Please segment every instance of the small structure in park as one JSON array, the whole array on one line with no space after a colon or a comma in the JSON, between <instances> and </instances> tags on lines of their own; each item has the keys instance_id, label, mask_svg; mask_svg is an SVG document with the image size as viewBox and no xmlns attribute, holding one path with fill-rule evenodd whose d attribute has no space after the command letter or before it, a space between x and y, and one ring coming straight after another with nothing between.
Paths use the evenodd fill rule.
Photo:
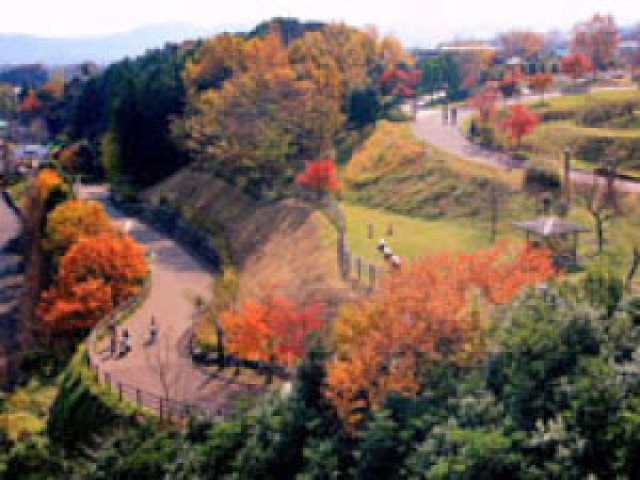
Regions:
<instances>
[{"instance_id":1,"label":"small structure in park","mask_svg":"<svg viewBox=\"0 0 640 480\"><path fill-rule=\"evenodd\" d=\"M512 222L513 226L525 232L527 242L532 244L549 248L553 255L554 264L558 267L564 267L576 265L577 261L578 237L580 233L591 232L588 227L570 222L558 217L552 216L545 216L530 221Z\"/></svg>"}]
</instances>

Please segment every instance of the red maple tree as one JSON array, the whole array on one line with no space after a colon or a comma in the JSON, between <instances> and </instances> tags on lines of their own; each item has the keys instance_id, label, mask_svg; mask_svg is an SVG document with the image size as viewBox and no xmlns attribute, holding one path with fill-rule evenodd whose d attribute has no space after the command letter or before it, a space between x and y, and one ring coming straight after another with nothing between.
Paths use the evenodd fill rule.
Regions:
<instances>
[{"instance_id":1,"label":"red maple tree","mask_svg":"<svg viewBox=\"0 0 640 480\"><path fill-rule=\"evenodd\" d=\"M576 53L578 54L568 55L562 58L560 62L560 67L562 72L571 76L575 80L587 73L593 70L593 65L589 58L584 53Z\"/></svg>"},{"instance_id":2,"label":"red maple tree","mask_svg":"<svg viewBox=\"0 0 640 480\"><path fill-rule=\"evenodd\" d=\"M340 184L338 180L336 167L334 161L329 158L307 162L304 171L297 175L295 180L296 184L310 189L316 192L320 195L326 193L331 193L339 190Z\"/></svg>"},{"instance_id":3,"label":"red maple tree","mask_svg":"<svg viewBox=\"0 0 640 480\"><path fill-rule=\"evenodd\" d=\"M518 146L520 145L522 137L532 132L539 122L539 117L523 105L518 104L509 106L508 115L499 122L499 126L504 130L511 140L515 141Z\"/></svg>"},{"instance_id":4,"label":"red maple tree","mask_svg":"<svg viewBox=\"0 0 640 480\"><path fill-rule=\"evenodd\" d=\"M322 326L322 308L318 303L299 308L291 301L269 291L258 301L246 301L236 311L230 310L223 313L221 323L224 334L226 352L242 359L267 363L272 371L277 364L290 368L304 355L307 336Z\"/></svg>"}]
</instances>

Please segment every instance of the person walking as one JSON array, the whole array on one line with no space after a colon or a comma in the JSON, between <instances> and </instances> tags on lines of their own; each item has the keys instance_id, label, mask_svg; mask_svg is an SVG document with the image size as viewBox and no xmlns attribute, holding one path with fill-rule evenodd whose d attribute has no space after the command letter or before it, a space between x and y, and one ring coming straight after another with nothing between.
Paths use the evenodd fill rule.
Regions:
<instances>
[{"instance_id":1,"label":"person walking","mask_svg":"<svg viewBox=\"0 0 640 480\"><path fill-rule=\"evenodd\" d=\"M149 345L153 344L156 340L158 335L158 327L155 318L152 314L149 329Z\"/></svg>"},{"instance_id":2,"label":"person walking","mask_svg":"<svg viewBox=\"0 0 640 480\"><path fill-rule=\"evenodd\" d=\"M129 353L131 349L130 340L129 334L127 329L124 329L122 333L120 345L120 356L124 356Z\"/></svg>"},{"instance_id":3,"label":"person walking","mask_svg":"<svg viewBox=\"0 0 640 480\"><path fill-rule=\"evenodd\" d=\"M448 123L449 113L448 104L444 103L442 109L442 121L443 125L447 125Z\"/></svg>"},{"instance_id":4,"label":"person walking","mask_svg":"<svg viewBox=\"0 0 640 480\"><path fill-rule=\"evenodd\" d=\"M457 119L457 107L453 107L451 110L451 125L454 126L456 125Z\"/></svg>"}]
</instances>

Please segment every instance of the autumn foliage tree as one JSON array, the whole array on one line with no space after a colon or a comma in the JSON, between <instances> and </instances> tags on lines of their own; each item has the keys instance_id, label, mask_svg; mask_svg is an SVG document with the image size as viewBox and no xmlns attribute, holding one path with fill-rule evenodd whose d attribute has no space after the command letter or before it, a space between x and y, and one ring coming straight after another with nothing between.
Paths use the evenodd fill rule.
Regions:
<instances>
[{"instance_id":1,"label":"autumn foliage tree","mask_svg":"<svg viewBox=\"0 0 640 480\"><path fill-rule=\"evenodd\" d=\"M527 80L528 80L528 85L531 90L537 93L541 94L543 101L545 94L550 88L553 84L554 79L552 74L547 72L541 72L536 74L530 75Z\"/></svg>"},{"instance_id":2,"label":"autumn foliage tree","mask_svg":"<svg viewBox=\"0 0 640 480\"><path fill-rule=\"evenodd\" d=\"M497 38L503 58L508 58L513 56L520 57L524 59L531 59L535 57L542 47L544 43L544 35L530 31L523 30L521 31L513 31L502 33Z\"/></svg>"},{"instance_id":3,"label":"autumn foliage tree","mask_svg":"<svg viewBox=\"0 0 640 480\"><path fill-rule=\"evenodd\" d=\"M469 106L477 111L480 120L485 123L489 121L496 110L496 104L501 95L500 92L495 85L487 84L475 93L467 102Z\"/></svg>"},{"instance_id":4,"label":"autumn foliage tree","mask_svg":"<svg viewBox=\"0 0 640 480\"><path fill-rule=\"evenodd\" d=\"M589 58L595 68L603 70L607 68L613 60L619 40L619 31L612 16L596 14L591 19L576 24L573 29L570 47L572 55L581 54Z\"/></svg>"},{"instance_id":5,"label":"autumn foliage tree","mask_svg":"<svg viewBox=\"0 0 640 480\"><path fill-rule=\"evenodd\" d=\"M115 307L139 291L147 272L143 251L131 238L125 235L100 234L94 237L83 237L73 244L61 259L56 278L51 287L42 293L38 313L43 327L55 331L86 331Z\"/></svg>"},{"instance_id":6,"label":"autumn foliage tree","mask_svg":"<svg viewBox=\"0 0 640 480\"><path fill-rule=\"evenodd\" d=\"M560 62L560 68L562 72L572 77L575 81L586 73L587 73L593 70L593 65L588 57L583 53L575 53L577 54L568 55L562 58Z\"/></svg>"},{"instance_id":7,"label":"autumn foliage tree","mask_svg":"<svg viewBox=\"0 0 640 480\"><path fill-rule=\"evenodd\" d=\"M508 137L519 146L522 138L532 132L539 122L539 117L530 111L526 106L519 104L509 106L507 115L497 124L504 130Z\"/></svg>"},{"instance_id":8,"label":"autumn foliage tree","mask_svg":"<svg viewBox=\"0 0 640 480\"><path fill-rule=\"evenodd\" d=\"M337 176L336 167L334 161L329 158L307 162L304 171L297 175L295 181L299 185L316 192L319 196L339 190L340 186Z\"/></svg>"},{"instance_id":9,"label":"autumn foliage tree","mask_svg":"<svg viewBox=\"0 0 640 480\"><path fill-rule=\"evenodd\" d=\"M554 272L548 252L527 247L515 248L502 244L491 249L473 254L452 255L444 254L413 263L402 273L387 278L373 297L343 308L334 324L333 337L337 357L327 365L326 395L349 428L355 426L367 411L378 408L386 396L392 392L411 396L421 392L421 381L428 369L439 364L450 364L465 367L474 365L485 353L487 318L486 312L491 306L507 303L517 295L522 288L553 277Z\"/></svg>"},{"instance_id":10,"label":"autumn foliage tree","mask_svg":"<svg viewBox=\"0 0 640 480\"><path fill-rule=\"evenodd\" d=\"M262 362L269 366L269 381L276 366L293 367L296 361L301 358L305 350L307 336L322 327L322 307L318 304L313 304L300 308L289 300L267 289L267 293L257 301L248 301L239 306L237 311L229 310L222 314L222 328L224 332L226 353L241 359Z\"/></svg>"},{"instance_id":11,"label":"autumn foliage tree","mask_svg":"<svg viewBox=\"0 0 640 480\"><path fill-rule=\"evenodd\" d=\"M75 200L70 200L59 205L50 212L47 217L45 246L56 257L64 254L70 246L81 237L94 237L101 234L110 233L112 229L109 218L101 204L93 201Z\"/></svg>"}]
</instances>

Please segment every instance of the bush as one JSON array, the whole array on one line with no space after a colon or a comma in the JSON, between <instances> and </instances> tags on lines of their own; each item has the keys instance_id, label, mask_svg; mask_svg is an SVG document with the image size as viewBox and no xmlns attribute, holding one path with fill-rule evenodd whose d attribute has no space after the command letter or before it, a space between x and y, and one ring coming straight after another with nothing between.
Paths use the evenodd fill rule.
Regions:
<instances>
[{"instance_id":1,"label":"bush","mask_svg":"<svg viewBox=\"0 0 640 480\"><path fill-rule=\"evenodd\" d=\"M592 269L586 275L582 283L583 290L587 300L595 307L605 308L607 317L611 317L617 308L623 296L624 288L623 279L606 269Z\"/></svg>"},{"instance_id":2,"label":"bush","mask_svg":"<svg viewBox=\"0 0 640 480\"><path fill-rule=\"evenodd\" d=\"M545 166L541 165L526 166L523 182L523 189L529 193L552 192L559 192L561 188L561 182L560 175L556 172Z\"/></svg>"},{"instance_id":3,"label":"bush","mask_svg":"<svg viewBox=\"0 0 640 480\"><path fill-rule=\"evenodd\" d=\"M577 112L576 119L577 123L589 127L593 127L600 126L605 123L614 119L632 116L636 107L636 102L626 100L620 101L597 102L588 104Z\"/></svg>"}]
</instances>

